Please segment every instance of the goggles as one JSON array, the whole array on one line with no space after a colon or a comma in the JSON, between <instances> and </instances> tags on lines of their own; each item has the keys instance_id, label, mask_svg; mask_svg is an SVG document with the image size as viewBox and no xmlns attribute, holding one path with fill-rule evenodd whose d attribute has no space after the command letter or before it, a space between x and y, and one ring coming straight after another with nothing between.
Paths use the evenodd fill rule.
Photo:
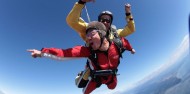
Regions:
<instances>
[{"instance_id":1,"label":"goggles","mask_svg":"<svg viewBox=\"0 0 190 94\"><path fill-rule=\"evenodd\" d=\"M101 21L99 22L103 22L110 23L112 21L109 19L104 18L99 20Z\"/></svg>"},{"instance_id":2,"label":"goggles","mask_svg":"<svg viewBox=\"0 0 190 94\"><path fill-rule=\"evenodd\" d=\"M86 34L86 37L91 37L97 34L98 32L98 30L94 28L91 28L90 30L89 28Z\"/></svg>"}]
</instances>

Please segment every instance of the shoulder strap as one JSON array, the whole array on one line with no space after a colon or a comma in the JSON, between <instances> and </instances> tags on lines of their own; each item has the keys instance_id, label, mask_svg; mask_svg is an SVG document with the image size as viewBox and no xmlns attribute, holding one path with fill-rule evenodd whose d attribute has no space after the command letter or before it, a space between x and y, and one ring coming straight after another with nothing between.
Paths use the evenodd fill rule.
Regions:
<instances>
[{"instance_id":1,"label":"shoulder strap","mask_svg":"<svg viewBox=\"0 0 190 94\"><path fill-rule=\"evenodd\" d=\"M119 54L119 55L122 59L122 53L124 52L123 43L122 43L120 38L115 38L112 40L117 47Z\"/></svg>"},{"instance_id":2,"label":"shoulder strap","mask_svg":"<svg viewBox=\"0 0 190 94\"><path fill-rule=\"evenodd\" d=\"M124 51L123 44L120 37L119 36L117 32L117 29L115 25L111 25L111 33L113 34L114 38L112 40L117 47L119 54L119 55L122 59L122 54Z\"/></svg>"},{"instance_id":3,"label":"shoulder strap","mask_svg":"<svg viewBox=\"0 0 190 94\"><path fill-rule=\"evenodd\" d=\"M117 29L115 25L111 25L111 29L110 27L111 32L114 36L114 38L118 38L119 37L117 31Z\"/></svg>"},{"instance_id":4,"label":"shoulder strap","mask_svg":"<svg viewBox=\"0 0 190 94\"><path fill-rule=\"evenodd\" d=\"M93 50L91 50L90 54L91 53L90 56L88 57L96 67L97 69L101 69L101 68L98 62L98 57L96 51ZM89 63L89 62L86 62ZM87 60L88 61L88 60Z\"/></svg>"}]
</instances>

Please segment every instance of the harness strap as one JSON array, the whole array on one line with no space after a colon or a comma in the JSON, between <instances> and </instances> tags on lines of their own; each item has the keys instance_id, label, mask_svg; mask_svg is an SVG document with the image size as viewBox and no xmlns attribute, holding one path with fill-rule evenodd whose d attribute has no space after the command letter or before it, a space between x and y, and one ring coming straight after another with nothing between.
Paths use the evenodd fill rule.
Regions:
<instances>
[{"instance_id":1,"label":"harness strap","mask_svg":"<svg viewBox=\"0 0 190 94\"><path fill-rule=\"evenodd\" d=\"M94 76L102 76L115 75L117 74L117 70L119 69L112 69L114 70L108 69L110 70L96 70L92 71Z\"/></svg>"},{"instance_id":2,"label":"harness strap","mask_svg":"<svg viewBox=\"0 0 190 94\"><path fill-rule=\"evenodd\" d=\"M118 75L117 73L118 69L101 70L101 68L98 62L98 56L96 56L97 51L91 50L91 54L88 58L87 63L88 68L89 66L90 71L90 75L92 79L93 80L97 83L97 87L98 87L102 84L100 80L101 80L100 77L102 77L106 79L108 78L105 76L111 75L112 75L112 76L111 80L107 83L105 84L109 84L113 82L114 78L114 76ZM120 53L121 49L120 50L118 46L120 45L116 45L117 44L113 41L115 45L117 46L118 52L120 55L120 57L122 57L121 54L123 53ZM120 61L119 59L118 64L119 66ZM106 55L109 53L105 53ZM122 43L120 46L121 48ZM111 46L111 43L110 44Z\"/></svg>"},{"instance_id":3,"label":"harness strap","mask_svg":"<svg viewBox=\"0 0 190 94\"><path fill-rule=\"evenodd\" d=\"M119 54L119 55L122 59L122 54L124 51L123 45L120 38L115 38L112 40L117 47Z\"/></svg>"}]
</instances>

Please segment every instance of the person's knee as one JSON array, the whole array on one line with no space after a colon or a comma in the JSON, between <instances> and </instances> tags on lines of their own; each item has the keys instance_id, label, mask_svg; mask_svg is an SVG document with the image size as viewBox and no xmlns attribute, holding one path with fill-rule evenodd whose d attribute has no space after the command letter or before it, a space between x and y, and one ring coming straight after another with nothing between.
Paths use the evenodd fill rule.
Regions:
<instances>
[{"instance_id":1,"label":"person's knee","mask_svg":"<svg viewBox=\"0 0 190 94\"><path fill-rule=\"evenodd\" d=\"M113 82L114 83L110 83L109 85L106 86L110 89L115 89L115 88L117 84Z\"/></svg>"},{"instance_id":2,"label":"person's knee","mask_svg":"<svg viewBox=\"0 0 190 94\"><path fill-rule=\"evenodd\" d=\"M112 82L107 84L106 84L109 89L115 89L115 88L117 84L117 79L115 78L113 78Z\"/></svg>"}]
</instances>

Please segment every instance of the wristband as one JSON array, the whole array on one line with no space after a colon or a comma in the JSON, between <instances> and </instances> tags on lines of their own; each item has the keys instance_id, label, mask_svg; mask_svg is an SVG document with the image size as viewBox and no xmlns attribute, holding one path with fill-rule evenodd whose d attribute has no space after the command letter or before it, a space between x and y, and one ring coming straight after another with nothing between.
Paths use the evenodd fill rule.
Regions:
<instances>
[{"instance_id":1,"label":"wristband","mask_svg":"<svg viewBox=\"0 0 190 94\"><path fill-rule=\"evenodd\" d=\"M127 17L128 16L132 14L131 13L125 13Z\"/></svg>"},{"instance_id":2,"label":"wristband","mask_svg":"<svg viewBox=\"0 0 190 94\"><path fill-rule=\"evenodd\" d=\"M84 4L87 3L82 1L82 0L79 0L78 3L80 4Z\"/></svg>"},{"instance_id":3,"label":"wristband","mask_svg":"<svg viewBox=\"0 0 190 94\"><path fill-rule=\"evenodd\" d=\"M129 20L133 20L133 18L129 18Z\"/></svg>"}]
</instances>

